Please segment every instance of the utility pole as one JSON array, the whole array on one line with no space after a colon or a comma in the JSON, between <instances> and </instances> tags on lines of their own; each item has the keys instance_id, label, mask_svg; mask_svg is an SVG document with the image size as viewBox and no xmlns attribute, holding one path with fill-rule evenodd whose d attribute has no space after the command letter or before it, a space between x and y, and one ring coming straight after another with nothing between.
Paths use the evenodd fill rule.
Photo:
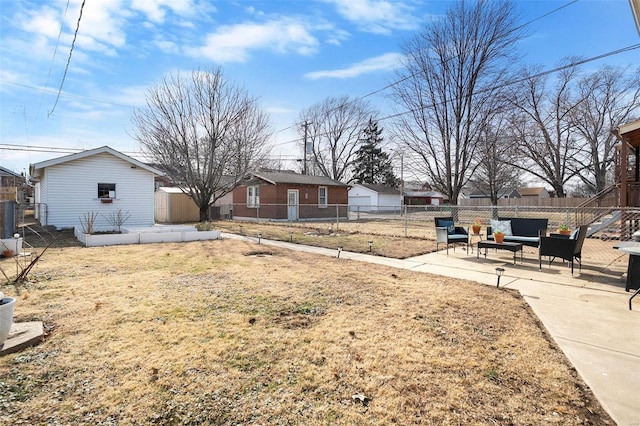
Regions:
<instances>
[{"instance_id":1,"label":"utility pole","mask_svg":"<svg viewBox=\"0 0 640 426\"><path fill-rule=\"evenodd\" d=\"M307 144L308 128L309 122L305 120L303 124L304 128L304 143L303 164L303 174L307 176Z\"/></svg>"}]
</instances>

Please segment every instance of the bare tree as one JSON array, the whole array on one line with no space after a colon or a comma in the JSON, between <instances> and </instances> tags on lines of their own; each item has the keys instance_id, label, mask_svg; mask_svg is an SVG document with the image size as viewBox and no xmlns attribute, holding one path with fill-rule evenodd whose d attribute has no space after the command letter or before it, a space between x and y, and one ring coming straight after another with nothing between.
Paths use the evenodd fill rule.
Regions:
<instances>
[{"instance_id":1,"label":"bare tree","mask_svg":"<svg viewBox=\"0 0 640 426\"><path fill-rule=\"evenodd\" d=\"M469 178L474 166L474 156L480 137L480 132L497 106L507 70L514 60L514 47L524 34L516 25L518 20L513 4L509 1L480 0L476 2L459 2L450 9L442 20L433 21L404 46L404 68L398 76L402 83L394 86L394 97L402 110L408 110L409 114L401 114L396 124L395 134L398 141L406 146L419 159L421 171L429 177L434 188L447 195L451 203L456 203L460 191Z\"/></svg>"},{"instance_id":2,"label":"bare tree","mask_svg":"<svg viewBox=\"0 0 640 426\"><path fill-rule=\"evenodd\" d=\"M147 108L134 110L132 121L136 129L135 138L153 161L160 168L195 201L200 210L200 221L207 221L209 207L218 199L231 191L239 180L262 160L271 132L268 117L258 106L256 99L250 97L244 89L236 86L225 78L219 67L207 70L195 70L189 76L178 73L165 76L162 81L147 92Z\"/></svg>"},{"instance_id":3,"label":"bare tree","mask_svg":"<svg viewBox=\"0 0 640 426\"><path fill-rule=\"evenodd\" d=\"M358 148L361 131L366 125L370 117L375 117L376 112L368 101L360 99L350 99L349 96L329 97L320 103L315 104L307 109L302 111L299 117L298 131L306 144L311 156L311 164L306 171L318 170L319 174L341 181L350 180L351 166Z\"/></svg>"},{"instance_id":4,"label":"bare tree","mask_svg":"<svg viewBox=\"0 0 640 426\"><path fill-rule=\"evenodd\" d=\"M579 173L576 163L576 159L580 152L579 136L571 123L571 118L575 113L580 100L572 93L573 84L578 76L578 68L570 65L572 61L568 59L554 82L550 74L538 73L537 67L522 71L523 77L520 85L512 85L513 91L510 97L514 113L511 119L514 143L519 155L514 157L513 165L531 174L548 183L553 189L557 197L565 197L564 185Z\"/></svg>"},{"instance_id":5,"label":"bare tree","mask_svg":"<svg viewBox=\"0 0 640 426\"><path fill-rule=\"evenodd\" d=\"M640 99L640 67L635 72L629 73L622 69L609 66L604 67L585 76L578 82L577 89L579 97L581 101L573 111L570 117L571 123L582 138L584 143L581 156L576 159L580 178L590 193L597 193L605 189L607 185L607 178L610 174L617 140L611 130L628 121L632 118L632 114L638 114Z\"/></svg>"},{"instance_id":6,"label":"bare tree","mask_svg":"<svg viewBox=\"0 0 640 426\"><path fill-rule=\"evenodd\" d=\"M490 196L491 202L495 207L498 203L498 196L503 190L518 186L521 182L519 170L506 160L512 157L514 150L507 130L508 124L504 114L499 114L481 130L477 153L478 162L470 180L474 186Z\"/></svg>"}]
</instances>

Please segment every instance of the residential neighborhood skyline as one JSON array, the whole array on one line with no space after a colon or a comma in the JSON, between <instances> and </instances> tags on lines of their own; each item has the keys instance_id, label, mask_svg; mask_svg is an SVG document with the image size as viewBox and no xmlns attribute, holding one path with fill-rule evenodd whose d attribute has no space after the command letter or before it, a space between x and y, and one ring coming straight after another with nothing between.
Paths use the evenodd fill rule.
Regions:
<instances>
[{"instance_id":1,"label":"residential neighborhood skyline","mask_svg":"<svg viewBox=\"0 0 640 426\"><path fill-rule=\"evenodd\" d=\"M81 1L51 2L2 2L2 62L0 66L1 126L0 165L16 172L27 171L29 164L84 149L107 145L138 158L139 145L131 136L131 108L144 106L144 93L167 72L186 72L213 64L222 66L225 76L246 88L270 114L275 132L271 156L290 164L302 155L296 142L299 137L292 128L300 111L329 96L367 97L385 118L393 111L384 88L394 81L394 69L400 64L401 46L427 22L441 17L451 2L324 1L312 2L240 2L156 1L86 3L79 21ZM518 46L526 64L539 64L550 70L565 56L596 57L640 42L628 1L581 1L515 1L531 35ZM625 66L637 65L638 50L631 50L586 64L594 69L606 64ZM73 54L68 58L77 25Z\"/></svg>"}]
</instances>

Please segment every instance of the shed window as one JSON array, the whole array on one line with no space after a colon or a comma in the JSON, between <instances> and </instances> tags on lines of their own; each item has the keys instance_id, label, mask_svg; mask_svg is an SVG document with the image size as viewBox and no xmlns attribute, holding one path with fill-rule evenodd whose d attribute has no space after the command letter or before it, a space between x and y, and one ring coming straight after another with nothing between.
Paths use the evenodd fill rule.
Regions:
<instances>
[{"instance_id":1,"label":"shed window","mask_svg":"<svg viewBox=\"0 0 640 426\"><path fill-rule=\"evenodd\" d=\"M247 189L247 207L259 207L259 186L248 186Z\"/></svg>"},{"instance_id":2,"label":"shed window","mask_svg":"<svg viewBox=\"0 0 640 426\"><path fill-rule=\"evenodd\" d=\"M112 183L98 183L98 198L115 198L115 196L116 184Z\"/></svg>"},{"instance_id":3,"label":"shed window","mask_svg":"<svg viewBox=\"0 0 640 426\"><path fill-rule=\"evenodd\" d=\"M318 189L318 203L319 207L327 207L328 192L327 187L321 186Z\"/></svg>"}]
</instances>

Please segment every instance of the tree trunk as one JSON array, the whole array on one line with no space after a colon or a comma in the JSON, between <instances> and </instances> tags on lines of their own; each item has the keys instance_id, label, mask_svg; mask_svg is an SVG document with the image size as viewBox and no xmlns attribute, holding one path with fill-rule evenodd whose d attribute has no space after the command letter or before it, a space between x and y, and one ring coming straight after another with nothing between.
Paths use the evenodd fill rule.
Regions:
<instances>
[{"instance_id":1,"label":"tree trunk","mask_svg":"<svg viewBox=\"0 0 640 426\"><path fill-rule=\"evenodd\" d=\"M209 214L208 216L209 210L209 206L202 206L199 208L200 214L200 222L208 222L209 220Z\"/></svg>"}]
</instances>

